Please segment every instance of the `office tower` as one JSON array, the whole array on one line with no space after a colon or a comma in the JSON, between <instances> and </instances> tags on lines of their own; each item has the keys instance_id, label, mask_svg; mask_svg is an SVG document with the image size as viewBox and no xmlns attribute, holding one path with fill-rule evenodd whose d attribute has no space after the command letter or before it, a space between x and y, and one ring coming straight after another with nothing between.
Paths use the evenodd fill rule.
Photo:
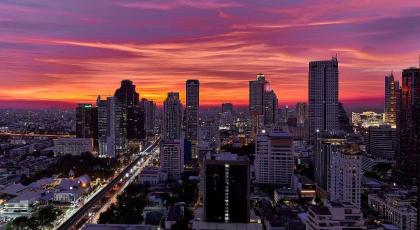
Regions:
<instances>
[{"instance_id":1,"label":"office tower","mask_svg":"<svg viewBox=\"0 0 420 230\"><path fill-rule=\"evenodd\" d=\"M339 85L338 62L335 56L331 60L315 61L309 63L309 77L308 110L309 128L310 142L314 144L316 136L316 130L324 131L325 130L333 131L339 129L338 118L338 89Z\"/></svg>"},{"instance_id":2,"label":"office tower","mask_svg":"<svg viewBox=\"0 0 420 230\"><path fill-rule=\"evenodd\" d=\"M257 79L253 81L249 81L249 112L251 117L252 137L256 137L256 136L262 128L264 120L263 114L264 108L263 110L264 104L264 96L265 88L268 83L265 79L265 78L264 74L260 73L258 74L257 75Z\"/></svg>"},{"instance_id":3,"label":"office tower","mask_svg":"<svg viewBox=\"0 0 420 230\"><path fill-rule=\"evenodd\" d=\"M257 75L257 79L253 81L249 81L249 111L251 115L263 115L264 95L265 89L268 84L268 83L265 79L265 78L264 74L260 73L258 74Z\"/></svg>"},{"instance_id":4,"label":"office tower","mask_svg":"<svg viewBox=\"0 0 420 230\"><path fill-rule=\"evenodd\" d=\"M275 124L276 123L278 107L278 100L276 95L273 90L269 90L269 91L264 92L264 109L263 113L264 117L264 124L268 126L271 126Z\"/></svg>"},{"instance_id":5,"label":"office tower","mask_svg":"<svg viewBox=\"0 0 420 230\"><path fill-rule=\"evenodd\" d=\"M353 133L353 128L350 122L350 120L346 112L342 103L340 102L338 102L338 116L339 130L343 131L347 133Z\"/></svg>"},{"instance_id":6,"label":"office tower","mask_svg":"<svg viewBox=\"0 0 420 230\"><path fill-rule=\"evenodd\" d=\"M204 166L204 209L205 221L210 222L239 223L248 223L250 220L250 171L248 158L244 156L240 157L234 154L226 153L222 153L218 154L215 154L205 159Z\"/></svg>"},{"instance_id":7,"label":"office tower","mask_svg":"<svg viewBox=\"0 0 420 230\"><path fill-rule=\"evenodd\" d=\"M255 160L255 170L256 182L260 184L272 184L290 187L294 169L293 138L289 133L277 130L261 132L257 137L255 149L256 149Z\"/></svg>"},{"instance_id":8,"label":"office tower","mask_svg":"<svg viewBox=\"0 0 420 230\"><path fill-rule=\"evenodd\" d=\"M255 81L249 81L249 110L251 118L252 134L254 137L262 130L263 126L272 126L276 121L278 101L277 97L274 91L270 89L270 86L263 73L258 73Z\"/></svg>"},{"instance_id":9,"label":"office tower","mask_svg":"<svg viewBox=\"0 0 420 230\"><path fill-rule=\"evenodd\" d=\"M108 123L107 100L101 100L101 97L98 95L96 103L97 109L97 119L98 139L98 150L100 155L106 155L107 152L106 147L106 139L107 135Z\"/></svg>"},{"instance_id":10,"label":"office tower","mask_svg":"<svg viewBox=\"0 0 420 230\"><path fill-rule=\"evenodd\" d=\"M164 140L168 140L179 139L181 138L181 134L182 112L182 105L179 99L179 93L175 92L169 92L167 97L163 104L163 127L162 132L163 130L162 136Z\"/></svg>"},{"instance_id":11,"label":"office tower","mask_svg":"<svg viewBox=\"0 0 420 230\"><path fill-rule=\"evenodd\" d=\"M387 76L385 76L385 96L384 117L384 123L387 124L391 125L391 127L396 127L396 118L398 110L398 103L399 85L399 81L394 80L394 77L392 72Z\"/></svg>"},{"instance_id":12,"label":"office tower","mask_svg":"<svg viewBox=\"0 0 420 230\"><path fill-rule=\"evenodd\" d=\"M136 91L135 87L137 86L133 85L132 81L128 80L122 80L121 82L121 86L115 92L114 96L118 98L123 104L125 106L131 106L138 105L139 101L139 95Z\"/></svg>"},{"instance_id":13,"label":"office tower","mask_svg":"<svg viewBox=\"0 0 420 230\"><path fill-rule=\"evenodd\" d=\"M229 113L233 113L233 104L231 103L222 103L222 113L229 112Z\"/></svg>"},{"instance_id":14,"label":"office tower","mask_svg":"<svg viewBox=\"0 0 420 230\"><path fill-rule=\"evenodd\" d=\"M296 111L297 125L300 126L304 126L307 122L307 104L303 102L298 102L296 105Z\"/></svg>"},{"instance_id":15,"label":"office tower","mask_svg":"<svg viewBox=\"0 0 420 230\"><path fill-rule=\"evenodd\" d=\"M97 108L95 108L90 104L78 104L76 110L76 137L79 138L92 138L96 139L97 137Z\"/></svg>"},{"instance_id":16,"label":"office tower","mask_svg":"<svg viewBox=\"0 0 420 230\"><path fill-rule=\"evenodd\" d=\"M116 97L107 97L107 110L108 114L107 116L108 120L106 141L107 145L107 155L110 157L115 157L121 154L126 151L127 147L127 131L126 127L127 127L125 116L125 112L123 103Z\"/></svg>"},{"instance_id":17,"label":"office tower","mask_svg":"<svg viewBox=\"0 0 420 230\"><path fill-rule=\"evenodd\" d=\"M185 116L186 120L186 138L191 141L192 147L192 154L193 158L197 158L197 151L196 147L197 147L198 124L199 102L199 80L186 80L186 112Z\"/></svg>"},{"instance_id":18,"label":"office tower","mask_svg":"<svg viewBox=\"0 0 420 230\"><path fill-rule=\"evenodd\" d=\"M400 145L399 153L397 156L397 167L406 177L415 179L414 178L418 175L417 166L420 154L420 149L420 68L411 68L407 69L404 69L402 73L402 80L401 99L399 108L398 121L397 125Z\"/></svg>"},{"instance_id":19,"label":"office tower","mask_svg":"<svg viewBox=\"0 0 420 230\"><path fill-rule=\"evenodd\" d=\"M109 97L105 100L101 100L99 95L97 99L98 119L98 136L99 154L103 156L115 157L122 153L126 150L127 147L126 138L127 140L126 125L127 120L124 117L124 108L120 100L114 97Z\"/></svg>"},{"instance_id":20,"label":"office tower","mask_svg":"<svg viewBox=\"0 0 420 230\"><path fill-rule=\"evenodd\" d=\"M145 131L152 134L155 127L156 107L156 103L153 101L143 98L142 97L140 104L144 111L144 118L145 122L144 123L144 127Z\"/></svg>"},{"instance_id":21,"label":"office tower","mask_svg":"<svg viewBox=\"0 0 420 230\"><path fill-rule=\"evenodd\" d=\"M330 170L331 155L335 152L339 151L339 150L346 142L345 138L341 135L337 135L327 132L320 132L315 133L317 134L316 150L314 158L314 176L317 183L318 187L324 191L328 191L329 186Z\"/></svg>"},{"instance_id":22,"label":"office tower","mask_svg":"<svg viewBox=\"0 0 420 230\"><path fill-rule=\"evenodd\" d=\"M131 106L127 106L126 110L127 118L127 129L126 127L127 133L127 139L130 140L139 140L144 138L145 136L145 128L144 130L145 122L145 112L143 108L139 105L135 105Z\"/></svg>"},{"instance_id":23,"label":"office tower","mask_svg":"<svg viewBox=\"0 0 420 230\"><path fill-rule=\"evenodd\" d=\"M339 151L332 152L331 157L330 189L329 187L330 200L334 202L347 202L352 204L359 208L361 204L361 176L362 172L361 165L361 157L357 149L347 148L340 148Z\"/></svg>"},{"instance_id":24,"label":"office tower","mask_svg":"<svg viewBox=\"0 0 420 230\"><path fill-rule=\"evenodd\" d=\"M393 128L389 125L382 125L377 127L376 126L372 126L368 128L368 136L367 153L377 159L384 160L388 161L390 163L395 164L395 155L397 151L397 143L396 128Z\"/></svg>"},{"instance_id":25,"label":"office tower","mask_svg":"<svg viewBox=\"0 0 420 230\"><path fill-rule=\"evenodd\" d=\"M139 95L136 91L136 86L129 80L123 80L120 87L115 92L114 97L118 99L123 107L122 114L123 112L123 119L125 119L126 138L130 140L138 140L144 138L145 135L144 130L144 111L139 105Z\"/></svg>"},{"instance_id":26,"label":"office tower","mask_svg":"<svg viewBox=\"0 0 420 230\"><path fill-rule=\"evenodd\" d=\"M184 162L184 143L183 139L178 139L174 140L166 140L161 142L160 147L160 168L167 173L169 180L180 180L182 177Z\"/></svg>"}]
</instances>

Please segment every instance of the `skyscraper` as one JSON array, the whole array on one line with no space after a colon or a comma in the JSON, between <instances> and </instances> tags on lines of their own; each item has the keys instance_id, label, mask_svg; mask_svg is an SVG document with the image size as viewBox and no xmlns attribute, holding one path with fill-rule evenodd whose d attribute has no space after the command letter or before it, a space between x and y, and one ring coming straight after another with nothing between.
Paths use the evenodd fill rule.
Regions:
<instances>
[{"instance_id":1,"label":"skyscraper","mask_svg":"<svg viewBox=\"0 0 420 230\"><path fill-rule=\"evenodd\" d=\"M118 98L125 106L131 106L138 105L139 101L139 94L137 93L135 87L137 86L133 85L133 84L131 80L123 80L122 79L120 88L118 88L115 92L114 96Z\"/></svg>"},{"instance_id":2,"label":"skyscraper","mask_svg":"<svg viewBox=\"0 0 420 230\"><path fill-rule=\"evenodd\" d=\"M92 138L96 139L97 137L97 108L93 107L92 104L78 104L76 110L76 137L79 138Z\"/></svg>"},{"instance_id":3,"label":"skyscraper","mask_svg":"<svg viewBox=\"0 0 420 230\"><path fill-rule=\"evenodd\" d=\"M127 124L126 130L127 134L127 139L130 140L139 140L144 138L145 136L144 121L145 123L145 112L143 108L139 105L135 105L131 106L132 105L126 107L127 120L126 124Z\"/></svg>"},{"instance_id":4,"label":"skyscraper","mask_svg":"<svg viewBox=\"0 0 420 230\"><path fill-rule=\"evenodd\" d=\"M273 90L268 90L264 92L264 109L263 113L264 117L264 125L269 126L271 126L275 124L276 123L278 108L278 100L276 95Z\"/></svg>"},{"instance_id":5,"label":"skyscraper","mask_svg":"<svg viewBox=\"0 0 420 230\"><path fill-rule=\"evenodd\" d=\"M197 158L197 146L198 124L199 101L199 80L186 80L186 116L186 138L191 141L192 147L192 154L193 158Z\"/></svg>"},{"instance_id":6,"label":"skyscraper","mask_svg":"<svg viewBox=\"0 0 420 230\"><path fill-rule=\"evenodd\" d=\"M296 105L296 111L297 125L300 126L304 126L307 122L307 104L303 102L298 102Z\"/></svg>"},{"instance_id":7,"label":"skyscraper","mask_svg":"<svg viewBox=\"0 0 420 230\"><path fill-rule=\"evenodd\" d=\"M291 181L294 169L293 140L292 136L287 132L276 130L263 132L257 136L255 160L255 170L256 182L260 184L272 184L281 185L289 187L291 186Z\"/></svg>"},{"instance_id":8,"label":"skyscraper","mask_svg":"<svg viewBox=\"0 0 420 230\"><path fill-rule=\"evenodd\" d=\"M309 128L310 142L314 144L316 136L316 130L324 131L325 130L333 131L339 129L338 118L338 108L339 82L338 63L337 58L333 57L331 60L315 61L309 63L309 84L308 103L309 111L308 115L309 121Z\"/></svg>"},{"instance_id":9,"label":"skyscraper","mask_svg":"<svg viewBox=\"0 0 420 230\"><path fill-rule=\"evenodd\" d=\"M398 110L398 103L399 85L399 81L395 81L394 78L393 73L391 73L387 76L385 76L385 96L384 117L384 123L387 124L391 125L391 127L396 127L396 118Z\"/></svg>"},{"instance_id":10,"label":"skyscraper","mask_svg":"<svg viewBox=\"0 0 420 230\"><path fill-rule=\"evenodd\" d=\"M127 121L124 116L125 116L124 105L120 100L115 97L107 97L108 109L108 123L107 142L107 146L108 156L115 157L123 153L127 148Z\"/></svg>"},{"instance_id":11,"label":"skyscraper","mask_svg":"<svg viewBox=\"0 0 420 230\"><path fill-rule=\"evenodd\" d=\"M97 116L98 142L98 146L99 154L103 156L107 154L106 145L107 134L108 126L108 106L107 100L102 100L100 96L98 95L96 103L97 109Z\"/></svg>"},{"instance_id":12,"label":"skyscraper","mask_svg":"<svg viewBox=\"0 0 420 230\"><path fill-rule=\"evenodd\" d=\"M180 139L181 137L182 110L182 105L179 99L179 92L169 92L167 97L163 104L163 123L162 136L164 140L169 140Z\"/></svg>"},{"instance_id":13,"label":"skyscraper","mask_svg":"<svg viewBox=\"0 0 420 230\"><path fill-rule=\"evenodd\" d=\"M408 69L404 69L402 73L402 80L401 99L399 108L397 130L398 128L398 137L400 145L399 154L397 154L397 168L409 178L413 178L418 177L418 171L417 165L419 161L420 153L420 99L420 68L410 68Z\"/></svg>"},{"instance_id":14,"label":"skyscraper","mask_svg":"<svg viewBox=\"0 0 420 230\"><path fill-rule=\"evenodd\" d=\"M152 134L155 127L156 107L156 103L153 101L143 98L142 98L140 103L142 108L143 108L145 116L144 120L144 127L145 131Z\"/></svg>"},{"instance_id":15,"label":"skyscraper","mask_svg":"<svg viewBox=\"0 0 420 230\"><path fill-rule=\"evenodd\" d=\"M263 126L272 126L276 121L278 101L275 91L271 90L268 80L267 82L263 73L258 73L255 81L249 81L249 112L251 117L252 133L254 137L262 130Z\"/></svg>"},{"instance_id":16,"label":"skyscraper","mask_svg":"<svg viewBox=\"0 0 420 230\"><path fill-rule=\"evenodd\" d=\"M144 138L144 111L139 105L139 95L136 91L136 86L129 80L123 80L120 87L115 92L114 96L120 103L122 107L122 115L123 119L125 119L124 123L126 131L126 138L130 140L138 140Z\"/></svg>"},{"instance_id":17,"label":"skyscraper","mask_svg":"<svg viewBox=\"0 0 420 230\"><path fill-rule=\"evenodd\" d=\"M248 223L250 220L250 172L248 159L244 156L240 157L234 154L227 153L213 154L210 158L205 159L204 168L204 207L205 221L210 222L239 223Z\"/></svg>"},{"instance_id":18,"label":"skyscraper","mask_svg":"<svg viewBox=\"0 0 420 230\"><path fill-rule=\"evenodd\" d=\"M348 202L354 205L359 208L361 204L361 176L362 172L361 165L361 157L356 150L344 148L340 148L339 151L332 152L331 159L331 166L329 194L330 194L330 200L336 202Z\"/></svg>"}]
</instances>

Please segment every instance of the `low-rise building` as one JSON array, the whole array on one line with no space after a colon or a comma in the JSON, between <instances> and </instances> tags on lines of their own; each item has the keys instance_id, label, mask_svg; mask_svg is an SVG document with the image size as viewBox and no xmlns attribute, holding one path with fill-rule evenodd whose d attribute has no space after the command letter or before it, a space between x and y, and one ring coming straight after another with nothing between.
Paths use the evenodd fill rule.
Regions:
<instances>
[{"instance_id":1,"label":"low-rise building","mask_svg":"<svg viewBox=\"0 0 420 230\"><path fill-rule=\"evenodd\" d=\"M306 230L336 230L367 229L364 222L362 213L360 209L349 203L334 203L324 206L310 207L308 211L308 218L306 222Z\"/></svg>"},{"instance_id":2,"label":"low-rise building","mask_svg":"<svg viewBox=\"0 0 420 230\"><path fill-rule=\"evenodd\" d=\"M386 217L387 219L401 230L413 230L417 229L417 209L410 205L408 201L401 199L397 196L393 195L389 195L369 194L368 197L368 204L370 208L376 211L381 215Z\"/></svg>"},{"instance_id":3,"label":"low-rise building","mask_svg":"<svg viewBox=\"0 0 420 230\"><path fill-rule=\"evenodd\" d=\"M164 182L168 179L167 173L161 170L157 167L147 167L140 173L139 178L139 183L141 184L156 185L160 184Z\"/></svg>"},{"instance_id":4,"label":"low-rise building","mask_svg":"<svg viewBox=\"0 0 420 230\"><path fill-rule=\"evenodd\" d=\"M55 139L54 142L54 153L57 155L64 155L68 154L73 155L79 155L86 152L92 152L93 150L93 139L89 138L64 138L60 139Z\"/></svg>"}]
</instances>

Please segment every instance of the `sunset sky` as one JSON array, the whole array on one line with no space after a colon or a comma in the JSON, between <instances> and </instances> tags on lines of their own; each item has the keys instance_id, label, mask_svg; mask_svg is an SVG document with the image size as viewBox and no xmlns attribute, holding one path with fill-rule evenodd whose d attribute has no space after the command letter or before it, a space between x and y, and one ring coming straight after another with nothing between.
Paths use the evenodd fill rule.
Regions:
<instances>
[{"instance_id":1,"label":"sunset sky","mask_svg":"<svg viewBox=\"0 0 420 230\"><path fill-rule=\"evenodd\" d=\"M45 0L21 1L1 0L0 8L0 108L33 107L42 108L54 106L68 107L77 102L93 102L98 94L105 95L113 94L122 79L131 79L136 85L140 96L155 100L160 104L168 91L179 91L184 99L185 79L199 79L201 83L201 105L214 105L229 101L237 105L246 105L248 101L248 81L254 79L257 73L264 72L278 96L281 105L293 106L297 101L307 101L308 61L328 59L338 53L340 78L340 99L348 106L381 107L383 102L384 76L391 71L400 79L401 69L419 65L420 41L420 1L364 1L360 4L353 1L283 1L177 0L173 1L89 0L73 0L69 1Z\"/></svg>"}]
</instances>

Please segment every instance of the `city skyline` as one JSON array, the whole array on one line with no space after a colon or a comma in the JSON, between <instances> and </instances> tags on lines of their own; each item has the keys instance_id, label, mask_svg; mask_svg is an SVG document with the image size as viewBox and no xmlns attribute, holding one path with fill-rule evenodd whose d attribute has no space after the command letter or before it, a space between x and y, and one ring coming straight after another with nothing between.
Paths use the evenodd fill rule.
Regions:
<instances>
[{"instance_id":1,"label":"city skyline","mask_svg":"<svg viewBox=\"0 0 420 230\"><path fill-rule=\"evenodd\" d=\"M235 1L205 1L199 2L178 0L166 2L134 2L125 1L111 2L95 1L91 2L75 1L57 4L52 1L23 2L17 3L5 1L0 4L4 17L1 24L3 32L0 36L0 64L7 67L0 70L0 108L40 108L55 107L74 108L77 102L93 103L99 93L104 96L111 95L122 79L130 79L137 85L140 96L156 101L160 107L168 91L180 92L181 102L185 102L185 80L190 79L200 79L200 103L202 107L219 105L223 102L231 102L237 107L248 105L248 82L259 72L265 73L279 99L279 104L292 106L299 101L307 101L308 62L318 60L328 60L337 53L340 66L340 100L347 106L360 106L362 101L367 108L382 109L384 94L383 78L393 70L397 80L401 80L401 71L411 66L418 66L419 14L420 4L415 2L398 3L386 2L354 3L350 2L314 5L307 2L258 3ZM400 36L409 32L410 36Z\"/></svg>"}]
</instances>

